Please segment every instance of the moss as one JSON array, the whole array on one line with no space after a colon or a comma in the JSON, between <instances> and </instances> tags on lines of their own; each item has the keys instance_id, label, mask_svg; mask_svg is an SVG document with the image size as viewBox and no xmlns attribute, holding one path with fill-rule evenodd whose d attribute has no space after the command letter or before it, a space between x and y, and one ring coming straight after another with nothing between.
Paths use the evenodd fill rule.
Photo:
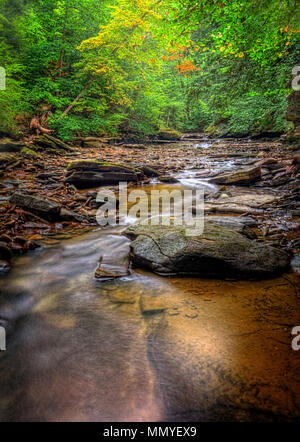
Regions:
<instances>
[{"instance_id":1,"label":"moss","mask_svg":"<svg viewBox=\"0 0 300 442\"><path fill-rule=\"evenodd\" d=\"M34 143L38 145L40 149L41 148L57 152L62 152L67 151L71 152L75 150L74 149L61 141L61 140L55 138L49 135L45 134L45 135L36 136L34 139Z\"/></svg>"},{"instance_id":2,"label":"moss","mask_svg":"<svg viewBox=\"0 0 300 442\"><path fill-rule=\"evenodd\" d=\"M159 132L158 136L163 139L170 140L180 140L181 138L181 133L177 131L174 129L170 129L166 128L168 129L161 129Z\"/></svg>"},{"instance_id":3,"label":"moss","mask_svg":"<svg viewBox=\"0 0 300 442\"><path fill-rule=\"evenodd\" d=\"M34 150L27 147L25 147L21 150L21 154L25 157L29 159L42 159L42 156L39 154Z\"/></svg>"}]
</instances>

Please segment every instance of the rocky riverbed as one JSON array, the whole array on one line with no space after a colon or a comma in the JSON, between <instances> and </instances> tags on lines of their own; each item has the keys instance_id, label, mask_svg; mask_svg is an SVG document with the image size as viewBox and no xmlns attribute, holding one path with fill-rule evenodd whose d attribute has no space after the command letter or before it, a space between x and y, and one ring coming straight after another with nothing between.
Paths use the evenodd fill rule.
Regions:
<instances>
[{"instance_id":1,"label":"rocky riverbed","mask_svg":"<svg viewBox=\"0 0 300 442\"><path fill-rule=\"evenodd\" d=\"M24 147L22 143L5 140L1 142L1 155L0 206L1 216L0 235L1 271L8 271L13 257L35 248L42 237L64 230L85 228L96 224L96 213L99 205L96 201L97 189L103 187L115 190L119 181L127 181L130 187L139 186L150 190L155 184L160 188L173 189L185 187L203 187L205 191L205 212L225 227L231 228L239 221L238 230L256 242L264 242L287 251L291 255L297 255L300 246L299 233L300 208L299 201L299 153L288 149L279 141L266 142L231 139L211 140L200 134L184 136L182 141L167 142L162 140L163 144L137 145L123 143L118 140L89 138L77 140L77 145L70 147L52 137L36 137L33 145ZM244 216L251 217L250 225L241 225Z\"/></svg>"},{"instance_id":2,"label":"rocky riverbed","mask_svg":"<svg viewBox=\"0 0 300 442\"><path fill-rule=\"evenodd\" d=\"M299 166L297 153L276 142L263 142L244 140L211 140L198 133L181 141L144 145L130 145L113 140L86 139L69 148L39 138L31 153L19 144L1 156L1 232L0 324L7 332L7 352L0 352L0 421L254 421L292 421L299 418L300 401L299 354L291 348L292 328L300 324L299 303L299 269ZM95 199L100 188L117 191L118 179L126 180L131 190L144 189L147 195L158 190L203 189L205 197L203 233L188 238L179 227L141 227L137 219L126 217L114 226L102 228L95 222L99 202ZM189 210L193 213L196 209L191 199Z\"/></svg>"}]
</instances>

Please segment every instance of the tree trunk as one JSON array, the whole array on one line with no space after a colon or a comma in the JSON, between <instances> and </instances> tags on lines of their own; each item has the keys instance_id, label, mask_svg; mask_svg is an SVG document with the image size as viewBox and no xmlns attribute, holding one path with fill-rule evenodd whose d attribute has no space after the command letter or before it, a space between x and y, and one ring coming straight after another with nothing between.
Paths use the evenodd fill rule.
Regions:
<instances>
[{"instance_id":1,"label":"tree trunk","mask_svg":"<svg viewBox=\"0 0 300 442\"><path fill-rule=\"evenodd\" d=\"M39 119L37 117L33 117L30 123L30 129L33 129L36 135L38 135L41 133L47 134L51 134L53 131L54 130L47 129L41 126Z\"/></svg>"}]
</instances>

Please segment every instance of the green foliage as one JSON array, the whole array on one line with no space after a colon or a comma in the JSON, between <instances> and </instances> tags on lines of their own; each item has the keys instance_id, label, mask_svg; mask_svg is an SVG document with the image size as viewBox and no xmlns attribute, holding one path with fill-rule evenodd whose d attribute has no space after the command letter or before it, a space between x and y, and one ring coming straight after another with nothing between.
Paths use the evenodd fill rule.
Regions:
<instances>
[{"instance_id":1,"label":"green foliage","mask_svg":"<svg viewBox=\"0 0 300 442\"><path fill-rule=\"evenodd\" d=\"M6 133L17 133L17 126L16 117L23 112L22 101L24 91L21 85L18 81L9 78L6 82L6 91L0 91L0 131Z\"/></svg>"},{"instance_id":2,"label":"green foliage","mask_svg":"<svg viewBox=\"0 0 300 442\"><path fill-rule=\"evenodd\" d=\"M299 64L300 34L296 27L299 9L298 2L284 0L135 0L0 0L0 66L5 66L7 73L7 91L0 91L0 131L16 131L21 120L28 123L33 116L41 116L46 108L48 112L48 125L65 141L79 134L116 134L122 130L137 132L142 136L157 133L162 127L172 127L179 130L208 130L220 135L231 133L235 135L254 134L263 131L286 131L290 126L284 119L292 67Z\"/></svg>"}]
</instances>

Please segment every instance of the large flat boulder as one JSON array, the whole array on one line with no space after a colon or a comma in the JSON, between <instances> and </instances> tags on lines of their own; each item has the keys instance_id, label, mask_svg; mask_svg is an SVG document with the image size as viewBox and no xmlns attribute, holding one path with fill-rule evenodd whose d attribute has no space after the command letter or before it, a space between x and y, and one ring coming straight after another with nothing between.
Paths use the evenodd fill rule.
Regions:
<instances>
[{"instance_id":1,"label":"large flat boulder","mask_svg":"<svg viewBox=\"0 0 300 442\"><path fill-rule=\"evenodd\" d=\"M255 190L255 191L242 188L233 188L230 192L218 194L218 197L207 199L205 202L204 209L206 213L231 213L242 214L247 213L252 215L262 213L263 209L268 207L279 199L279 196L272 192L261 191ZM191 209L194 214L196 209L193 205Z\"/></svg>"},{"instance_id":2,"label":"large flat boulder","mask_svg":"<svg viewBox=\"0 0 300 442\"><path fill-rule=\"evenodd\" d=\"M67 170L67 174L65 182L72 184L79 188L89 188L97 186L119 184L119 182L136 182L144 176L142 172L135 168L121 164L116 164L93 161L77 161L69 164Z\"/></svg>"},{"instance_id":3,"label":"large flat boulder","mask_svg":"<svg viewBox=\"0 0 300 442\"><path fill-rule=\"evenodd\" d=\"M151 226L134 225L127 229L124 234L132 240L131 247L131 258L134 265L149 269L160 275L191 275L198 276L262 278L282 273L289 265L289 257L286 252L271 247L265 244L258 243L249 239L237 232L211 222L205 222L204 232L197 236L187 236L183 226Z\"/></svg>"},{"instance_id":4,"label":"large flat boulder","mask_svg":"<svg viewBox=\"0 0 300 442\"><path fill-rule=\"evenodd\" d=\"M230 193L230 195L222 194L214 201L220 204L224 203L229 204L243 204L254 208L258 208L266 206L278 200L280 198L273 192L267 191L261 192L245 189L238 189L234 188Z\"/></svg>"},{"instance_id":5,"label":"large flat boulder","mask_svg":"<svg viewBox=\"0 0 300 442\"><path fill-rule=\"evenodd\" d=\"M210 179L209 182L214 184L235 185L235 184L246 185L255 182L261 178L261 169L258 165L253 167L248 167L242 168L232 172L226 173L220 175Z\"/></svg>"},{"instance_id":6,"label":"large flat boulder","mask_svg":"<svg viewBox=\"0 0 300 442\"><path fill-rule=\"evenodd\" d=\"M19 192L15 192L10 198L9 200L11 204L14 204L31 212L37 214L43 218L48 220L53 221L57 220L60 216L61 205L55 202L42 197L27 194Z\"/></svg>"}]
</instances>

